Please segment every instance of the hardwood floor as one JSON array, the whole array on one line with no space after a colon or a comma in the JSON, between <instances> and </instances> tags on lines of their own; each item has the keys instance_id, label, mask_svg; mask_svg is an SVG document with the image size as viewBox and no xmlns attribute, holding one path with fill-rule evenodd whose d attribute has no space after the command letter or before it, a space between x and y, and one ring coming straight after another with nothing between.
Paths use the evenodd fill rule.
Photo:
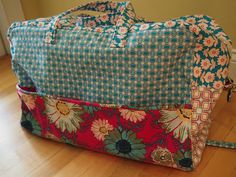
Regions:
<instances>
[{"instance_id":1,"label":"hardwood floor","mask_svg":"<svg viewBox=\"0 0 236 177\"><path fill-rule=\"evenodd\" d=\"M0 58L0 176L8 177L19 177L23 176L42 177L68 177L72 176L91 177L236 177L236 150L232 150L220 148L206 147L201 163L195 171L191 172L185 172L165 167L143 163L102 154L55 142L40 138L30 134L22 129L19 123L20 117L20 104L15 89L15 85L17 81L11 70L10 56ZM215 109L212 115L214 119L210 133L210 138L215 139L223 139L229 141L236 141L236 94L233 95L233 99L231 103L226 103L226 93L224 92L217 104Z\"/></svg>"}]
</instances>

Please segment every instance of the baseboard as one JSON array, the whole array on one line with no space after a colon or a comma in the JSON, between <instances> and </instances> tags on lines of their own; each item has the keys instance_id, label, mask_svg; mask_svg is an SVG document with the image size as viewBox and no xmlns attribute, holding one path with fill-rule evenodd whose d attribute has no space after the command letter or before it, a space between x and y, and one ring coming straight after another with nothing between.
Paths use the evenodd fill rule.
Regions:
<instances>
[{"instance_id":1,"label":"baseboard","mask_svg":"<svg viewBox=\"0 0 236 177\"><path fill-rule=\"evenodd\" d=\"M233 49L232 52L232 57L231 62L236 62L236 49Z\"/></svg>"},{"instance_id":2,"label":"baseboard","mask_svg":"<svg viewBox=\"0 0 236 177\"><path fill-rule=\"evenodd\" d=\"M230 79L231 77L234 81L235 84L236 82L236 49L233 49L232 52L232 56L229 68L229 73ZM235 92L236 90L236 89L234 90Z\"/></svg>"},{"instance_id":3,"label":"baseboard","mask_svg":"<svg viewBox=\"0 0 236 177\"><path fill-rule=\"evenodd\" d=\"M3 42L0 34L0 56L2 56L6 54L5 47L4 48Z\"/></svg>"}]
</instances>

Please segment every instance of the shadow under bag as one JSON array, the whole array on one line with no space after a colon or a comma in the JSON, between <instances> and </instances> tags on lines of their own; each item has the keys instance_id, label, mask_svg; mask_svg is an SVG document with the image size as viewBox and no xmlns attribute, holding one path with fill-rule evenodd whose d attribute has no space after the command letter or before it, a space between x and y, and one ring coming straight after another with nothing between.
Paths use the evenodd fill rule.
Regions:
<instances>
[{"instance_id":1,"label":"shadow under bag","mask_svg":"<svg viewBox=\"0 0 236 177\"><path fill-rule=\"evenodd\" d=\"M231 42L228 37L212 18L202 15L186 16L160 23L148 22L141 18L137 17L130 2L108 2L93 2L74 8L52 17L13 23L8 32L12 58L12 67L18 78L17 91L22 102L22 112L21 125L34 134L43 137L96 151L132 159L176 168L189 171L195 168L199 164L206 142L211 121L210 115L223 89L228 73L228 67L231 56ZM97 16L83 15L73 15L71 13L82 10L107 12ZM220 143L210 140L208 144L225 146L235 148L235 143Z\"/></svg>"}]
</instances>

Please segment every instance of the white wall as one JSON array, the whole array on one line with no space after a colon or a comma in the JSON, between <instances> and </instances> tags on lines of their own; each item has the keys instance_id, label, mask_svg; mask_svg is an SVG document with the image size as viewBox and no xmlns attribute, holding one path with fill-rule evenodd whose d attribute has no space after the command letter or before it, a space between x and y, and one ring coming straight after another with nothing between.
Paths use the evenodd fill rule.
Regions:
<instances>
[{"instance_id":1,"label":"white wall","mask_svg":"<svg viewBox=\"0 0 236 177\"><path fill-rule=\"evenodd\" d=\"M230 73L229 74L232 79L233 79L235 84L236 84L236 49L234 49L233 52L231 61L230 66Z\"/></svg>"},{"instance_id":2,"label":"white wall","mask_svg":"<svg viewBox=\"0 0 236 177\"><path fill-rule=\"evenodd\" d=\"M10 53L9 45L7 39L7 31L10 25L15 21L20 21L24 20L24 17L21 5L20 0L0 0L0 32L2 36L3 43L8 54L9 53ZM1 47L1 43L0 45Z\"/></svg>"},{"instance_id":3,"label":"white wall","mask_svg":"<svg viewBox=\"0 0 236 177\"><path fill-rule=\"evenodd\" d=\"M3 42L0 34L0 56L2 56L6 54L5 47L4 48Z\"/></svg>"}]
</instances>

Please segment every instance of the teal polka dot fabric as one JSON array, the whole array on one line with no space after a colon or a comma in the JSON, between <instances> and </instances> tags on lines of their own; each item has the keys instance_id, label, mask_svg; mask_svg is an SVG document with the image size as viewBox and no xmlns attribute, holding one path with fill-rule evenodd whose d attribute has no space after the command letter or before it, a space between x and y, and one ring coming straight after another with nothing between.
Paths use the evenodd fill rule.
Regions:
<instances>
[{"instance_id":1,"label":"teal polka dot fabric","mask_svg":"<svg viewBox=\"0 0 236 177\"><path fill-rule=\"evenodd\" d=\"M208 16L187 16L165 22L157 23L146 22L141 18L137 17L130 3L117 3L109 2L91 3L86 6L80 6L53 17L13 23L9 30L8 35L11 46L12 60L12 66L19 80L20 86L25 87L35 87L40 95L56 96L77 99L104 104L126 105L135 107L166 106L191 104L191 85L202 85L219 89L223 87L224 81L227 76L231 42L220 27ZM82 9L95 10L109 13L98 17L86 15L69 15L73 12Z\"/></svg>"}]
</instances>

